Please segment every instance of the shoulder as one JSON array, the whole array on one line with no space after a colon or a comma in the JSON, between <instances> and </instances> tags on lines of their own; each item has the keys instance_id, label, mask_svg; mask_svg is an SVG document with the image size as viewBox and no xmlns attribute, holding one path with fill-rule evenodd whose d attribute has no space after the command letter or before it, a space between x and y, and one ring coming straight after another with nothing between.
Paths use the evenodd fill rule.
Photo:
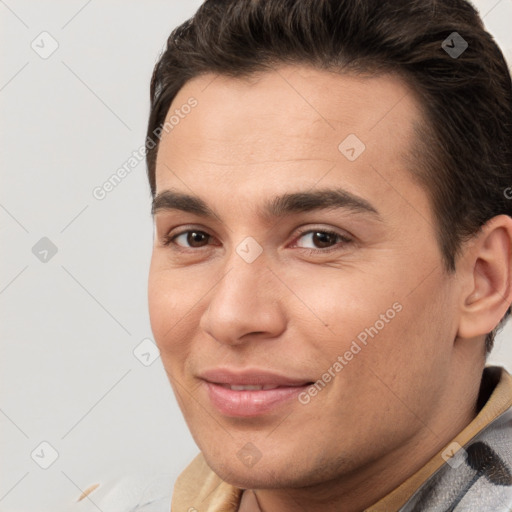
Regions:
<instances>
[{"instance_id":1,"label":"shoulder","mask_svg":"<svg viewBox=\"0 0 512 512\"><path fill-rule=\"evenodd\" d=\"M122 476L98 481L90 485L62 510L77 512L96 512L100 510L104 512L170 512L172 489L173 488L171 475L165 474L154 475L142 474L128 474Z\"/></svg>"}]
</instances>

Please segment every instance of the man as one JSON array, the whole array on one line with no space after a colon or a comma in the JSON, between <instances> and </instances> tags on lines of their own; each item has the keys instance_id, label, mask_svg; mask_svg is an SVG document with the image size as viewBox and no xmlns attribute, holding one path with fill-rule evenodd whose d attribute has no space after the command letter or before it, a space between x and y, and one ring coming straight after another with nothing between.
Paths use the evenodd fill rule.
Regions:
<instances>
[{"instance_id":1,"label":"man","mask_svg":"<svg viewBox=\"0 0 512 512\"><path fill-rule=\"evenodd\" d=\"M194 17L173 31L153 74L147 144L148 175L152 191L155 237L149 280L149 308L153 332L182 413L201 452L184 471L174 485L172 511L228 512L472 510L502 512L512 508L512 377L502 368L484 366L496 332L509 315L512 300L511 273L512 205L509 192L512 181L512 85L504 58L471 5L465 1L399 0L227 0L205 2Z\"/></svg>"},{"instance_id":2,"label":"man","mask_svg":"<svg viewBox=\"0 0 512 512\"><path fill-rule=\"evenodd\" d=\"M468 2L371 1L235 0L204 3L195 16L172 33L152 80L147 162L154 202L155 242L149 280L149 303L152 328L165 367L188 426L201 452L175 483L173 510L260 511L461 510L509 510L512 505L512 379L503 368L483 369L494 331L512 303L511 272L512 207L506 192L512 181L512 86L504 58Z\"/></svg>"}]
</instances>

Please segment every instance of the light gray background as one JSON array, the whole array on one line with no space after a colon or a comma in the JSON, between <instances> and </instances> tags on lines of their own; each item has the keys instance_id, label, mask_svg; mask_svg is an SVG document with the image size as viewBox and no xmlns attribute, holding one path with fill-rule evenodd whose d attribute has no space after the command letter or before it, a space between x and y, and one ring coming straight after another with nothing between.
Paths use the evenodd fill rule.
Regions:
<instances>
[{"instance_id":1,"label":"light gray background","mask_svg":"<svg viewBox=\"0 0 512 512\"><path fill-rule=\"evenodd\" d=\"M106 181L144 142L149 103L149 84L152 68L171 30L194 13L201 1L83 0L54 1L0 0L2 65L0 79L2 183L0 190L0 232L3 250L0 271L1 396L0 405L1 446L0 511L52 511L77 497L88 485L128 473L168 473L173 480L198 451L183 420L159 358L147 367L132 353L143 340L152 337L147 309L147 278L152 241L149 191L143 161L102 201L93 198L92 190ZM511 61L512 37L508 29L512 16L512 0L483 0L476 2L486 25ZM501 332L490 361L512 370L512 326ZM48 237L59 251L45 263L36 258L31 249L43 237ZM49 36L38 36L45 30L60 46L45 60L30 46L34 40L40 52L51 49ZM59 453L56 461L46 470L37 465L49 460L50 450L39 444L45 440Z\"/></svg>"}]
</instances>

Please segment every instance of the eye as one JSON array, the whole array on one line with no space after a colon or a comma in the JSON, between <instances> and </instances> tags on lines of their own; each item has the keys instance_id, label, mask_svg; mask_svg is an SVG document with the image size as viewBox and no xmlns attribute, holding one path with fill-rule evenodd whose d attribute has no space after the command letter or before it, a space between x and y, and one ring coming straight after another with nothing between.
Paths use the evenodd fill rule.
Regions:
<instances>
[{"instance_id":1,"label":"eye","mask_svg":"<svg viewBox=\"0 0 512 512\"><path fill-rule=\"evenodd\" d=\"M176 245L180 248L199 248L204 246L204 242L208 242L211 237L210 235L203 231L197 230L187 230L180 233L172 235L168 235L164 236L163 241L163 245L168 246L172 244ZM181 239L181 243L177 243L176 241Z\"/></svg>"},{"instance_id":2,"label":"eye","mask_svg":"<svg viewBox=\"0 0 512 512\"><path fill-rule=\"evenodd\" d=\"M334 231L322 229L310 229L299 234L295 243L297 247L308 253L327 253L331 251L339 249L341 245L348 244L352 242L350 238ZM162 242L164 246L174 245L177 250L182 250L199 249L207 246L212 236L203 231L194 229L189 229L176 234L169 234L164 236ZM312 248L297 244L297 241L302 239L307 240L314 245Z\"/></svg>"},{"instance_id":3,"label":"eye","mask_svg":"<svg viewBox=\"0 0 512 512\"><path fill-rule=\"evenodd\" d=\"M315 229L302 232L297 240L304 239L313 244L313 248L298 245L298 247L306 250L306 252L317 253L325 253L339 248L339 245L347 244L353 241L349 237L333 231L322 229Z\"/></svg>"}]
</instances>

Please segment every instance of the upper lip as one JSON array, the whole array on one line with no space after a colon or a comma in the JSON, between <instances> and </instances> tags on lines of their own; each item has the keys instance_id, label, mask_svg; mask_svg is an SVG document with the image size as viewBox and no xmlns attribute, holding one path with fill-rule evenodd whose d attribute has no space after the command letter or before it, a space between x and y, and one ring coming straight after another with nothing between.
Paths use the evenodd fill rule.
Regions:
<instances>
[{"instance_id":1,"label":"upper lip","mask_svg":"<svg viewBox=\"0 0 512 512\"><path fill-rule=\"evenodd\" d=\"M209 382L218 384L239 385L263 385L286 386L299 386L307 384L311 382L310 380L293 378L279 374L256 368L241 370L237 370L226 368L213 368L202 372L199 377Z\"/></svg>"}]
</instances>

